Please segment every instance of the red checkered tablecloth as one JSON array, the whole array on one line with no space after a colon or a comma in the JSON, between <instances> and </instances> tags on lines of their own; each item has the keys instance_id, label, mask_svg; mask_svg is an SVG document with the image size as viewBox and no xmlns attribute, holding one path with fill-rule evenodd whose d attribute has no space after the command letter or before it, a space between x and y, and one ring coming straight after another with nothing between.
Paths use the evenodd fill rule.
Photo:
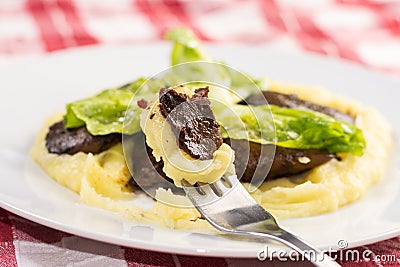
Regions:
<instances>
[{"instance_id":1,"label":"red checkered tablecloth","mask_svg":"<svg viewBox=\"0 0 400 267\"><path fill-rule=\"evenodd\" d=\"M73 1L61 0L0 0L0 65L5 65L17 58L51 52L72 47L102 44L136 44L161 40L169 28L183 25L190 28L205 42L236 42L250 44L270 44L286 51L311 51L333 57L345 58L381 71L400 76L400 1L388 0L311 0L304 1L288 0L201 0L77 0ZM256 260L208 258L174 255L121 247L94 241L71 235L42 226L0 209L0 266L186 266L250 266L261 264ZM370 249L374 256L394 256L400 260L400 242L396 238L357 249L362 250ZM355 262L350 260L342 262L343 266L400 266L400 263L392 260L386 261ZM274 261L271 266L308 266L308 263L298 263Z\"/></svg>"}]
</instances>

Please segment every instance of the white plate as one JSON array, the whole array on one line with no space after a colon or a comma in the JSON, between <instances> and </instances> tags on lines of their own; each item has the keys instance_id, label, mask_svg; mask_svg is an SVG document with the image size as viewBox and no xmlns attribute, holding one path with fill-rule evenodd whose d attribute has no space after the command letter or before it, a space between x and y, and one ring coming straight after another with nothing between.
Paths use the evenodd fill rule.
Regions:
<instances>
[{"instance_id":1,"label":"white plate","mask_svg":"<svg viewBox=\"0 0 400 267\"><path fill-rule=\"evenodd\" d=\"M29 158L28 151L35 135L45 118L55 112L63 110L65 103L85 97L102 88L125 83L141 75L150 75L168 66L169 45L163 44L129 47L101 47L72 50L40 58L23 60L0 70L2 92L0 109L2 129L0 135L0 206L23 217L47 226L89 238L121 245L166 252L199 255L234 257L255 257L258 250L264 248L262 243L234 240L221 235L210 235L184 231L141 226L123 220L114 213L86 206L80 202L78 196L54 182ZM309 55L291 55L279 53L263 47L214 46L208 48L216 58L221 59L233 66L255 76L264 75L288 81L322 85L334 91L376 107L384 113L394 126L397 140L400 132L399 100L400 96L400 81L372 72L346 62ZM387 176L369 191L363 199L329 214L307 218L280 221L283 226L321 248L337 248L337 240L346 240L351 247L373 242L400 235L400 176L398 171L400 150L397 141L393 161ZM272 244L270 249L282 249L278 245Z\"/></svg>"}]
</instances>

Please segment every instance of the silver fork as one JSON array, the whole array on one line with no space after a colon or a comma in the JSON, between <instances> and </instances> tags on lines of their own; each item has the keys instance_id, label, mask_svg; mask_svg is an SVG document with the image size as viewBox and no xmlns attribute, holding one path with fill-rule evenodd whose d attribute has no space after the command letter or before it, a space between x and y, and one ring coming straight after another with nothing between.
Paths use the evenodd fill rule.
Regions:
<instances>
[{"instance_id":1,"label":"silver fork","mask_svg":"<svg viewBox=\"0 0 400 267\"><path fill-rule=\"evenodd\" d=\"M341 266L330 257L303 240L280 227L273 216L258 204L255 201L241 184L235 175L225 176L212 184L204 185L200 187L192 186L186 181L182 181L184 191L193 204L206 220L218 230L232 234L250 236L260 238L271 239L280 242L297 251L316 266Z\"/></svg>"}]
</instances>

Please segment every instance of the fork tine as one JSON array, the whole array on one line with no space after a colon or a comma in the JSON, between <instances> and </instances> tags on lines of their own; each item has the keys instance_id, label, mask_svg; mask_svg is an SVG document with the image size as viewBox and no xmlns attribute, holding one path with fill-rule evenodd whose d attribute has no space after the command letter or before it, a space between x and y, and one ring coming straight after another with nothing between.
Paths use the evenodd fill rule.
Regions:
<instances>
[{"instance_id":1,"label":"fork tine","mask_svg":"<svg viewBox=\"0 0 400 267\"><path fill-rule=\"evenodd\" d=\"M182 184L183 186L187 196L192 201L195 206L200 206L209 204L214 202L220 198L213 190L209 185L203 185L199 188L205 193L203 194L199 193L197 188L189 183L183 179Z\"/></svg>"},{"instance_id":2,"label":"fork tine","mask_svg":"<svg viewBox=\"0 0 400 267\"><path fill-rule=\"evenodd\" d=\"M210 186L211 185L201 185L200 189L201 187L201 189L205 194L206 195L212 195L214 199L215 197L216 199L219 198L219 197Z\"/></svg>"},{"instance_id":3,"label":"fork tine","mask_svg":"<svg viewBox=\"0 0 400 267\"><path fill-rule=\"evenodd\" d=\"M232 187L227 187L220 179L216 181L212 184L220 193L219 197L220 196L228 192L231 188Z\"/></svg>"},{"instance_id":4,"label":"fork tine","mask_svg":"<svg viewBox=\"0 0 400 267\"><path fill-rule=\"evenodd\" d=\"M236 175L237 174L232 174L234 175L224 175L223 178L231 187L234 187L238 182L239 184L239 181Z\"/></svg>"}]
</instances>

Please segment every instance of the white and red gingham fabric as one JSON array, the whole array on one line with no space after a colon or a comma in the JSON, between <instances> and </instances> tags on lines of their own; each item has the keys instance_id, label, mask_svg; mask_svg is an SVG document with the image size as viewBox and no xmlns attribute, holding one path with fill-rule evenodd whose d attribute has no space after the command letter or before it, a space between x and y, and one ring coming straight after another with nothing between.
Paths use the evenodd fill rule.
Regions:
<instances>
[{"instance_id":1,"label":"white and red gingham fabric","mask_svg":"<svg viewBox=\"0 0 400 267\"><path fill-rule=\"evenodd\" d=\"M400 74L400 1L392 0L237 0L81 0L70 1L65 0L0 0L0 53L3 59L21 55L43 53L78 46L101 44L133 44L161 40L168 28L182 25L192 28L201 39L212 42L268 43L274 43L287 49L311 51L332 56L345 58L391 73Z\"/></svg>"},{"instance_id":2,"label":"white and red gingham fabric","mask_svg":"<svg viewBox=\"0 0 400 267\"><path fill-rule=\"evenodd\" d=\"M16 58L51 52L72 47L101 44L136 44L161 40L169 27L184 26L191 28L204 42L235 42L249 44L272 44L288 51L311 51L333 57L345 58L381 71L400 76L400 1L389 0L240 0L58 0L0 0L0 64L6 64ZM0 209L0 266L177 266L254 266L258 261L183 256L153 252L121 247L89 240L44 227ZM376 255L394 255L400 260L400 242L396 238L358 249L363 250L368 248ZM343 266L400 266L399 262L349 262L342 262ZM306 266L306 263L276 262L272 266Z\"/></svg>"}]
</instances>

